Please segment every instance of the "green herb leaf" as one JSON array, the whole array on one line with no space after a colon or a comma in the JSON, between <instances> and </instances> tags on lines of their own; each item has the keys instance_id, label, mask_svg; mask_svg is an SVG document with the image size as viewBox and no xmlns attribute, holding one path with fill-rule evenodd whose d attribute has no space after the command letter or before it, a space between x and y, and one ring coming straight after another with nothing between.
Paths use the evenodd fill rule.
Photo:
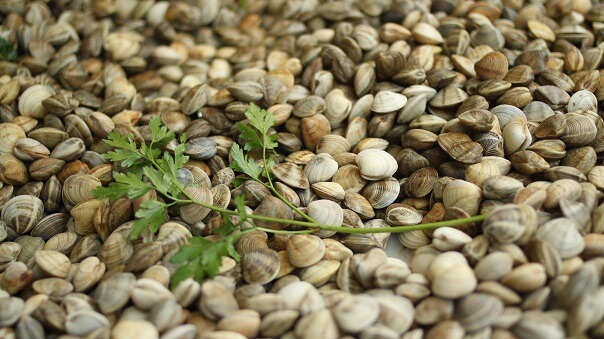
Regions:
<instances>
[{"instance_id":1,"label":"green herb leaf","mask_svg":"<svg viewBox=\"0 0 604 339\"><path fill-rule=\"evenodd\" d=\"M146 200L141 205L135 216L140 219L134 223L132 231L130 235L130 239L136 239L145 228L149 228L152 233L156 232L161 224L167 219L167 209L168 205L155 200Z\"/></svg>"},{"instance_id":2,"label":"green herb leaf","mask_svg":"<svg viewBox=\"0 0 604 339\"><path fill-rule=\"evenodd\" d=\"M246 142L243 149L248 150L262 150L266 149L273 150L278 146L277 141L277 135L269 135L270 128L275 124L275 118L272 114L252 103L251 103L245 113L248 124L241 122L237 123L237 126L241 133L241 136ZM254 128L253 130L250 126Z\"/></svg>"},{"instance_id":3,"label":"green herb leaf","mask_svg":"<svg viewBox=\"0 0 604 339\"><path fill-rule=\"evenodd\" d=\"M17 60L18 55L15 47L12 42L2 37L0 37L0 60L10 61L12 62Z\"/></svg>"},{"instance_id":4,"label":"green herb leaf","mask_svg":"<svg viewBox=\"0 0 604 339\"><path fill-rule=\"evenodd\" d=\"M168 130L167 126L162 126L161 117L154 117L149 120L149 125L152 141L151 139L150 147L157 148L161 149L169 143L175 137L174 132Z\"/></svg>"},{"instance_id":5,"label":"green herb leaf","mask_svg":"<svg viewBox=\"0 0 604 339\"><path fill-rule=\"evenodd\" d=\"M182 246L176 254L171 259L172 263L181 264L176 274L172 276L172 285L175 286L183 280L192 277L199 281L207 277L214 277L219 271L223 256L232 256L235 252L238 261L239 257L233 246L235 239L230 236L221 239L216 242L211 241L202 237L197 236L190 239L189 245Z\"/></svg>"},{"instance_id":6,"label":"green herb leaf","mask_svg":"<svg viewBox=\"0 0 604 339\"><path fill-rule=\"evenodd\" d=\"M92 191L93 196L98 199L108 198L109 200L114 201L126 195L131 199L137 198L149 192L152 188L141 180L141 178L135 173L130 172L125 174L117 172L113 172L113 177L115 181L109 184L108 187L98 187Z\"/></svg>"},{"instance_id":7,"label":"green herb leaf","mask_svg":"<svg viewBox=\"0 0 604 339\"><path fill-rule=\"evenodd\" d=\"M263 170L256 162L255 160L248 157L244 154L243 150L239 145L234 143L231 148L230 153L234 161L230 165L234 170L245 174L251 178L255 180L259 180L259 177Z\"/></svg>"}]
</instances>

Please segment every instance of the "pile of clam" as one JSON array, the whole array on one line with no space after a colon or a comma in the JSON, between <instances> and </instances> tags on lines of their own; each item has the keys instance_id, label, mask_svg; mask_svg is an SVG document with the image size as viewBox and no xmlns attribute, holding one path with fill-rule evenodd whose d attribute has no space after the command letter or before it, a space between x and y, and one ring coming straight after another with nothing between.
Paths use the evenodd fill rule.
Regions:
<instances>
[{"instance_id":1,"label":"pile of clam","mask_svg":"<svg viewBox=\"0 0 604 339\"><path fill-rule=\"evenodd\" d=\"M268 337L301 338L604 338L604 166L599 159L604 151L604 121L600 115L604 93L604 5L586 0L340 0L247 0L244 5L232 0L102 0L0 0L0 37L17 46L18 61L0 61L0 338L245 338ZM91 191L113 181L113 172L125 169L101 157L112 148L102 141L113 131L131 136L136 143L150 140L149 119L156 116L176 135L186 134L187 163L177 174L191 196L221 208L233 208L232 196L244 195L249 213L285 219L302 218L266 187L251 180L235 187L236 174L229 166L230 146L241 141L235 124L243 120L250 101L273 113L280 157L272 169L278 194L319 223L364 228L415 225L487 214L486 220L430 230L399 233L340 234L326 231L292 235L251 231L234 244L243 260L223 258L218 277L203 281L188 279L176 286L169 284L177 267L169 260L193 235L214 238L213 230L224 222L218 213L191 204L172 211L155 235L145 231L136 241L129 238L136 212L145 200L166 198L153 190L138 199L96 200ZM293 230L291 225L258 221L256 225L276 230Z\"/></svg>"}]
</instances>

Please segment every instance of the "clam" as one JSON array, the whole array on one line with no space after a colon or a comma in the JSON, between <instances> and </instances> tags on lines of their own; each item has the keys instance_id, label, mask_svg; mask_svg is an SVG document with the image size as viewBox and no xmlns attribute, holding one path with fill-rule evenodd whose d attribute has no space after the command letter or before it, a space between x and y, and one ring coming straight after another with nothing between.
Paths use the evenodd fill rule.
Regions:
<instances>
[{"instance_id":1,"label":"clam","mask_svg":"<svg viewBox=\"0 0 604 339\"><path fill-rule=\"evenodd\" d=\"M0 181L5 184L12 185L23 185L29 182L30 179L27 167L24 162L23 162L12 153L4 153L0 155Z\"/></svg>"},{"instance_id":2,"label":"clam","mask_svg":"<svg viewBox=\"0 0 604 339\"><path fill-rule=\"evenodd\" d=\"M262 250L257 250L248 252L243 255L241 264L243 273L243 277L246 282L251 283L265 284L270 282L279 275L280 265L280 261L277 252L273 250L266 249Z\"/></svg>"},{"instance_id":3,"label":"clam","mask_svg":"<svg viewBox=\"0 0 604 339\"><path fill-rule=\"evenodd\" d=\"M79 203L90 200L94 198L92 191L97 187L101 186L101 183L99 179L91 175L85 174L76 174L67 178L64 183L62 191L62 197L66 205L72 207Z\"/></svg>"},{"instance_id":4,"label":"clam","mask_svg":"<svg viewBox=\"0 0 604 339\"><path fill-rule=\"evenodd\" d=\"M180 209L180 215L183 220L189 224L194 224L202 220L210 213L210 209L193 203L189 203L181 206ZM213 201L213 197L211 192L208 188L203 186L197 187L189 187L185 188L185 192L189 195L194 199L208 205L212 205Z\"/></svg>"},{"instance_id":5,"label":"clam","mask_svg":"<svg viewBox=\"0 0 604 339\"><path fill-rule=\"evenodd\" d=\"M328 200L317 200L312 202L307 205L307 212L310 217L318 223L324 225L341 226L343 221L343 212L341 207L336 203L332 201Z\"/></svg>"},{"instance_id":6,"label":"clam","mask_svg":"<svg viewBox=\"0 0 604 339\"><path fill-rule=\"evenodd\" d=\"M47 112L45 108L42 104L44 100L52 96L56 93L54 89L47 85L40 85L32 85L22 93L18 103L18 107L20 114L26 116L38 119L43 119Z\"/></svg>"},{"instance_id":7,"label":"clam","mask_svg":"<svg viewBox=\"0 0 604 339\"><path fill-rule=\"evenodd\" d=\"M365 187L361 193L367 200L371 204L374 209L379 209L384 208L393 203L399 195L401 188L400 184L396 179L392 178L387 178L383 180L374 181L365 186Z\"/></svg>"},{"instance_id":8,"label":"clam","mask_svg":"<svg viewBox=\"0 0 604 339\"><path fill-rule=\"evenodd\" d=\"M446 208L458 207L470 215L475 215L478 211L479 206L482 199L482 193L480 188L474 184L463 180L454 180L446 185L443 192L443 202Z\"/></svg>"},{"instance_id":9,"label":"clam","mask_svg":"<svg viewBox=\"0 0 604 339\"><path fill-rule=\"evenodd\" d=\"M388 91L380 91L375 95L371 109L373 112L380 113L387 113L397 111L405 106L407 102L407 97L404 95L399 93Z\"/></svg>"},{"instance_id":10,"label":"clam","mask_svg":"<svg viewBox=\"0 0 604 339\"><path fill-rule=\"evenodd\" d=\"M6 224L19 234L24 234L30 231L38 222L38 221L42 216L44 212L44 207L42 202L38 197L27 195L20 195L9 200L2 209L1 218Z\"/></svg>"},{"instance_id":11,"label":"clam","mask_svg":"<svg viewBox=\"0 0 604 339\"><path fill-rule=\"evenodd\" d=\"M526 118L513 118L508 121L503 129L504 148L507 154L511 154L518 151L524 150L529 147L532 142L532 138L527 124Z\"/></svg>"},{"instance_id":12,"label":"clam","mask_svg":"<svg viewBox=\"0 0 604 339\"><path fill-rule=\"evenodd\" d=\"M374 181L384 179L392 176L398 170L398 165L394 157L387 152L375 149L366 149L357 154L356 162L362 178L368 180Z\"/></svg>"},{"instance_id":13,"label":"clam","mask_svg":"<svg viewBox=\"0 0 604 339\"><path fill-rule=\"evenodd\" d=\"M210 319L217 320L231 313L239 308L237 301L230 291L223 285L215 281L207 281L201 285L201 297L199 300L199 308L204 315Z\"/></svg>"},{"instance_id":14,"label":"clam","mask_svg":"<svg viewBox=\"0 0 604 339\"><path fill-rule=\"evenodd\" d=\"M113 232L106 240L98 251L98 257L107 267L109 270L122 264L126 264L134 252L131 242L121 233Z\"/></svg>"},{"instance_id":15,"label":"clam","mask_svg":"<svg viewBox=\"0 0 604 339\"><path fill-rule=\"evenodd\" d=\"M0 310L2 310L0 320L0 325L4 327L11 326L15 324L18 321L22 314L24 309L24 303L22 299L14 297L8 298L0 298Z\"/></svg>"},{"instance_id":16,"label":"clam","mask_svg":"<svg viewBox=\"0 0 604 339\"><path fill-rule=\"evenodd\" d=\"M577 226L574 220L566 218L557 218L549 221L540 226L535 234L536 238L547 242L550 246L556 250L562 259L566 259L574 256L582 252L585 247L585 241L578 231Z\"/></svg>"},{"instance_id":17,"label":"clam","mask_svg":"<svg viewBox=\"0 0 604 339\"><path fill-rule=\"evenodd\" d=\"M334 317L340 328L349 333L357 333L363 331L377 320L380 314L380 307L378 302L372 297L364 295L353 296L351 295L341 300L332 310Z\"/></svg>"},{"instance_id":18,"label":"clam","mask_svg":"<svg viewBox=\"0 0 604 339\"><path fill-rule=\"evenodd\" d=\"M38 251L34 254L34 258L37 266L39 268L43 271L50 276L61 278L65 278L68 274L71 266L71 263L68 257L64 254L56 251L42 250L43 251Z\"/></svg>"},{"instance_id":19,"label":"clam","mask_svg":"<svg viewBox=\"0 0 604 339\"><path fill-rule=\"evenodd\" d=\"M462 133L452 132L450 133L443 133L438 136L438 145L454 159L465 164L473 164L481 161L483 149L481 145L471 140L469 136Z\"/></svg>"},{"instance_id":20,"label":"clam","mask_svg":"<svg viewBox=\"0 0 604 339\"><path fill-rule=\"evenodd\" d=\"M304 172L300 167L295 164L291 163L284 163L280 164L273 165L272 170L273 175L279 180L289 186L296 188L305 189L309 189L309 181Z\"/></svg>"},{"instance_id":21,"label":"clam","mask_svg":"<svg viewBox=\"0 0 604 339\"><path fill-rule=\"evenodd\" d=\"M312 158L304 167L304 172L309 183L312 184L319 182L323 182L328 181L331 179L338 169L338 165L331 155L326 153L319 153Z\"/></svg>"},{"instance_id":22,"label":"clam","mask_svg":"<svg viewBox=\"0 0 604 339\"><path fill-rule=\"evenodd\" d=\"M504 54L500 52L492 52L487 54L475 63L474 68L476 72L479 77L485 80L494 79L503 79L508 71L508 61Z\"/></svg>"},{"instance_id":23,"label":"clam","mask_svg":"<svg viewBox=\"0 0 604 339\"><path fill-rule=\"evenodd\" d=\"M0 153L8 153L12 152L17 143L20 139L25 138L25 133L23 129L18 125L11 123L2 123L0 126Z\"/></svg>"},{"instance_id":24,"label":"clam","mask_svg":"<svg viewBox=\"0 0 604 339\"><path fill-rule=\"evenodd\" d=\"M325 285L326 283L334 278L340 266L340 262L336 260L322 260L315 264L315 265L302 269L300 273L300 280L308 282L317 287Z\"/></svg>"},{"instance_id":25,"label":"clam","mask_svg":"<svg viewBox=\"0 0 604 339\"><path fill-rule=\"evenodd\" d=\"M477 278L481 281L491 280L496 281L500 279L511 271L513 264L513 260L511 256L505 252L493 252L480 259L474 268Z\"/></svg>"},{"instance_id":26,"label":"clam","mask_svg":"<svg viewBox=\"0 0 604 339\"><path fill-rule=\"evenodd\" d=\"M312 265L321 260L325 253L325 244L319 237L312 235L292 235L287 242L287 250L289 262L295 267L304 268Z\"/></svg>"},{"instance_id":27,"label":"clam","mask_svg":"<svg viewBox=\"0 0 604 339\"><path fill-rule=\"evenodd\" d=\"M536 290L544 285L547 279L544 268L541 264L535 263L528 263L516 267L509 273L504 276L501 280L502 284L518 292L524 293L525 292L531 292Z\"/></svg>"},{"instance_id":28,"label":"clam","mask_svg":"<svg viewBox=\"0 0 604 339\"><path fill-rule=\"evenodd\" d=\"M431 282L431 290L435 295L443 298L454 299L468 295L473 292L477 285L477 280L471 268L465 264L457 263L444 270L439 271L433 278Z\"/></svg>"},{"instance_id":29,"label":"clam","mask_svg":"<svg viewBox=\"0 0 604 339\"><path fill-rule=\"evenodd\" d=\"M507 243L516 242L524 245L533 235L537 226L537 216L534 210L529 205L513 205L509 204L500 206L495 208L484 222L484 232L487 237L500 243Z\"/></svg>"},{"instance_id":30,"label":"clam","mask_svg":"<svg viewBox=\"0 0 604 339\"><path fill-rule=\"evenodd\" d=\"M500 299L490 295L482 293L473 293L458 302L455 309L455 319L468 331L477 331L490 325L503 313L504 305Z\"/></svg>"}]
</instances>

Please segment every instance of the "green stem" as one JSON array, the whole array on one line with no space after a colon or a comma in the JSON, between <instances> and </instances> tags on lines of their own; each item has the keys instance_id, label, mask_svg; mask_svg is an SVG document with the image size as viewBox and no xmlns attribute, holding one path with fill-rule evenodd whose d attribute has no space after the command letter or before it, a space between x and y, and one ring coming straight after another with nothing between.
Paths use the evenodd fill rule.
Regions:
<instances>
[{"instance_id":1,"label":"green stem","mask_svg":"<svg viewBox=\"0 0 604 339\"><path fill-rule=\"evenodd\" d=\"M279 223L284 223L292 225L307 227L315 230L319 230L332 231L340 233L357 234L382 233L397 233L416 230L428 230L443 227L450 227L459 226L468 223L475 222L479 222L485 219L487 215L479 215L466 218L443 221L431 223L405 226L397 226L374 228L361 228L325 225L321 225L316 223L293 220L276 218L252 214L247 216L251 219ZM239 215L234 211L213 206L194 199L186 200L179 199L178 203L193 203L213 210L231 215ZM270 233L291 233L296 231L273 232Z\"/></svg>"},{"instance_id":2,"label":"green stem","mask_svg":"<svg viewBox=\"0 0 604 339\"><path fill-rule=\"evenodd\" d=\"M297 231L277 230L273 230L260 227L256 227L253 229L262 230L272 233L294 234L299 233L311 233L317 230L331 231L340 233L355 234L384 233L395 233L418 230L428 230L443 227L452 227L474 222L479 222L485 219L487 215L480 215L467 218L450 220L430 223L406 226L397 226L374 228L360 228L340 226L325 225L319 224L284 198L274 187L270 178L270 175L266 169L269 185L263 184L277 195L277 197L302 216L309 221L303 221L284 219L252 214L247 215L251 219L307 227L308 230ZM181 199L170 196L174 203L194 203L198 205L212 210L230 215L240 215L235 211L222 208L205 203L195 199L187 192L179 182L172 182L188 199ZM153 158L147 157L138 152L140 156L145 158L150 161L157 170L165 174L163 170ZM265 151L262 158L266 157Z\"/></svg>"},{"instance_id":3,"label":"green stem","mask_svg":"<svg viewBox=\"0 0 604 339\"><path fill-rule=\"evenodd\" d=\"M252 229L256 230L263 231L267 233L280 234L307 234L312 233L316 230L310 229L296 231L282 230L277 230L260 227L256 227Z\"/></svg>"}]
</instances>

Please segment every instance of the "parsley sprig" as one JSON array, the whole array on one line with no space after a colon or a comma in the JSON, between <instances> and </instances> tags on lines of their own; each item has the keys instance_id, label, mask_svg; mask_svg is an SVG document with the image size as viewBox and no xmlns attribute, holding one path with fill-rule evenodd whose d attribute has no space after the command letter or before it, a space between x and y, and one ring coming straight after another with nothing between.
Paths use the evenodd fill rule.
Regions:
<instances>
[{"instance_id":1,"label":"parsley sprig","mask_svg":"<svg viewBox=\"0 0 604 339\"><path fill-rule=\"evenodd\" d=\"M16 48L13 44L13 43L6 39L7 38L0 37L0 60L11 61L11 62L16 61L18 56Z\"/></svg>"},{"instance_id":2,"label":"parsley sprig","mask_svg":"<svg viewBox=\"0 0 604 339\"><path fill-rule=\"evenodd\" d=\"M189 159L185 153L186 135L180 135L178 144L171 153L164 148L177 136L164 125L159 117L150 118L149 125L151 139L148 144L143 141L139 146L130 136L114 132L110 133L105 143L115 149L103 155L105 159L119 164L121 168L127 169L126 173L113 172L114 181L106 187L98 187L92 192L96 198L114 201L125 196L131 199L142 197L153 189L162 196L161 200L144 200L135 214L137 219L133 226L130 237L137 238L144 230L154 234L169 217L170 206L193 203L220 213L222 218L222 225L213 232L215 236L210 239L198 236L191 238L188 244L181 247L171 260L180 266L172 277L172 283L177 284L184 279L191 278L199 280L214 276L219 272L223 257L228 256L239 262L240 257L235 249L234 245L241 236L255 230L260 230L270 233L311 233L319 230L332 231L343 233L385 233L432 229L445 226L455 226L483 220L485 216L481 215L463 219L451 220L428 224L374 228L356 228L345 225L322 225L311 218L281 195L275 187L271 174L271 167L276 161L278 144L276 134L271 130L276 120L272 114L251 103L245 114L246 120L236 123L244 147L234 143L229 153L233 160L230 166L245 177L237 178L236 185L246 180L253 180L263 185L307 221L282 219L246 213L244 197L236 196L233 201L235 209L231 210L210 205L195 199L185 190L185 186L177 179L177 171L185 165ZM254 225L253 220L260 220L301 226L300 230L273 230ZM262 155L262 159L256 159L251 156L251 152Z\"/></svg>"}]
</instances>

